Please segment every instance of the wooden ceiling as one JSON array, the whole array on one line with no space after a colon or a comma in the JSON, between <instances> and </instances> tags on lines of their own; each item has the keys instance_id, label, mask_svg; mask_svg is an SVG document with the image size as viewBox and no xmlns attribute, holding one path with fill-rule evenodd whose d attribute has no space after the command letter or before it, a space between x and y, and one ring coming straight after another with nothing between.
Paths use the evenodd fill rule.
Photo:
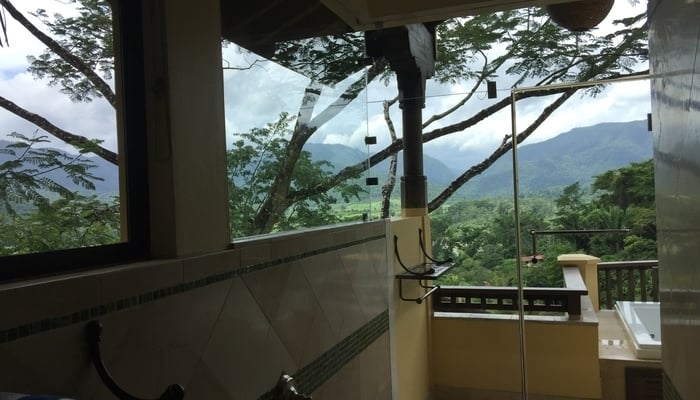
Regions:
<instances>
[{"instance_id":1,"label":"wooden ceiling","mask_svg":"<svg viewBox=\"0 0 700 400\"><path fill-rule=\"evenodd\" d=\"M230 0L221 0L222 28L224 38L263 55L268 54L275 42L341 33L351 31L364 31L399 26L412 23L438 21L453 17L470 15L501 10L565 2L571 0L256 0L252 1Z\"/></svg>"}]
</instances>

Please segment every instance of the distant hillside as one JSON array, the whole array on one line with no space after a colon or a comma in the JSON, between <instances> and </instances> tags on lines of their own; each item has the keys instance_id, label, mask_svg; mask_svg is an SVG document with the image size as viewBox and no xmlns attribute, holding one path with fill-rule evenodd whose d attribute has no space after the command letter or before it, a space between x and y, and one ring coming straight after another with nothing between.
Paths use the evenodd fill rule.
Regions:
<instances>
[{"instance_id":1,"label":"distant hillside","mask_svg":"<svg viewBox=\"0 0 700 400\"><path fill-rule=\"evenodd\" d=\"M540 143L524 145L518 149L520 185L522 194L546 191L556 191L578 181L586 188L593 180L594 176L611 169L617 168L652 158L652 134L646 130L646 120L621 123L606 123L572 130ZM482 175L471 180L458 192L457 196L482 197L498 195L510 195L512 191L512 156L509 152L498 161ZM455 179L465 164L463 159L456 165L445 165L456 157L446 154L431 154L426 150L424 157L424 170L427 177L431 196ZM367 159L367 152L339 144L306 143L304 149L312 153L313 160L329 160L337 170ZM95 182L97 195L113 195L118 193L118 168L98 157L85 156L97 165L91 172L104 180ZM372 175L379 178L380 184L384 182L389 164L388 160L372 168ZM48 175L54 180L74 190L81 190L65 178L59 170ZM400 153L397 176L401 176L403 172L403 158ZM10 159L8 155L0 153L0 163ZM9 142L0 140L0 148L4 148Z\"/></svg>"},{"instance_id":2,"label":"distant hillside","mask_svg":"<svg viewBox=\"0 0 700 400\"><path fill-rule=\"evenodd\" d=\"M103 180L94 180L95 190L85 192L89 194L92 193L100 195L118 195L119 185L119 174L118 167L100 158L93 155L83 155L82 159L91 161L95 166L89 170L91 174ZM62 170L58 170L47 173L45 176L71 190L78 191L85 191L82 187L75 185L72 181L67 178ZM0 153L0 163L16 158L8 154ZM0 139L0 148L4 148L11 142ZM25 168L30 168L28 164ZM65 155L70 153L63 152Z\"/></svg>"},{"instance_id":3,"label":"distant hillside","mask_svg":"<svg viewBox=\"0 0 700 400\"><path fill-rule=\"evenodd\" d=\"M546 141L530 145L526 144L518 148L519 173L520 189L523 194L548 190L557 190L579 181L584 188L591 184L595 176L606 171L649 159L653 156L652 132L648 132L646 120L620 123L605 123L571 130ZM479 197L512 194L512 155L510 151L484 173L468 182L460 192L465 195Z\"/></svg>"},{"instance_id":4,"label":"distant hillside","mask_svg":"<svg viewBox=\"0 0 700 400\"><path fill-rule=\"evenodd\" d=\"M368 155L366 151L362 151L354 148L339 144L330 144L308 143L304 146L304 150L309 151L312 155L312 159L317 160L327 160L331 162L337 171L347 166L354 165L367 159ZM457 177L456 172L437 159L426 154L424 156L424 172L427 177L429 182L443 185L447 184ZM379 178L381 183L385 180L390 161L386 160L372 168L373 174ZM399 153L397 168L397 174L402 176L403 166L403 158L402 153ZM380 149L370 149L376 151Z\"/></svg>"}]
</instances>

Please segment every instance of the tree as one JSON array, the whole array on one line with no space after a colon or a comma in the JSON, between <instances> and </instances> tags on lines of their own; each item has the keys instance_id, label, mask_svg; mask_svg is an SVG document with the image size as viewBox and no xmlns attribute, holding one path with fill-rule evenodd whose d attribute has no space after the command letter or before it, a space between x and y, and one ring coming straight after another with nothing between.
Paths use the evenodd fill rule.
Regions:
<instances>
[{"instance_id":1,"label":"tree","mask_svg":"<svg viewBox=\"0 0 700 400\"><path fill-rule=\"evenodd\" d=\"M548 245L545 249L544 260L535 264L529 264L523 271L523 277L524 285L530 287L564 287L563 273L562 269L557 260L557 257L562 254L572 253L576 251L570 244L564 243L553 243Z\"/></svg>"},{"instance_id":2,"label":"tree","mask_svg":"<svg viewBox=\"0 0 700 400\"><path fill-rule=\"evenodd\" d=\"M120 242L119 204L115 197L109 202L99 199L95 195L87 196L75 193L69 197L62 197L55 200L47 200L40 203L35 211L27 213L12 215L0 215L0 244L0 256L94 246Z\"/></svg>"},{"instance_id":3,"label":"tree","mask_svg":"<svg viewBox=\"0 0 700 400\"><path fill-rule=\"evenodd\" d=\"M602 257L609 256L615 259L633 260L655 258L656 228L656 217L655 213L653 168L652 159L639 163L633 163L628 166L607 171L597 176L591 186L593 195L587 197L578 182L566 187L556 202L557 210L553 221L559 229L619 229L626 228L630 230L629 234L609 234L592 236L572 235L572 239L576 249Z\"/></svg>"},{"instance_id":4,"label":"tree","mask_svg":"<svg viewBox=\"0 0 700 400\"><path fill-rule=\"evenodd\" d=\"M653 159L642 162L633 163L626 167L608 171L596 177L592 185L592 192L599 195L598 203L604 205L613 205L625 210L632 204L643 207L653 207L655 202Z\"/></svg>"},{"instance_id":5,"label":"tree","mask_svg":"<svg viewBox=\"0 0 700 400\"><path fill-rule=\"evenodd\" d=\"M48 78L51 85L58 85L61 92L67 94L74 101L91 101L95 98L105 98L113 108L116 104L116 97L108 82L113 76L113 56L111 8L106 0L71 0L77 3L78 16L69 18L56 14L50 19L45 9L40 9L30 14L40 20L58 40L46 34L30 21L8 0L1 0L0 4L11 16L48 48L40 55L28 57L30 64L29 71L37 78ZM26 109L7 98L0 96L0 107L32 123L63 142L75 146L79 151L87 150L116 165L118 161L117 154L101 146L90 138L61 128L45 118ZM101 71L105 79L97 73Z\"/></svg>"},{"instance_id":6,"label":"tree","mask_svg":"<svg viewBox=\"0 0 700 400\"><path fill-rule=\"evenodd\" d=\"M93 153L116 165L117 154L102 147L100 141L64 130L42 116L27 110L5 97L0 96L0 106L20 117L32 122L40 129L77 149L77 156L43 146L49 143L48 136L37 132L31 137L15 132L8 135L14 141L0 151L0 202L4 212L0 212L2 255L18 254L117 243L120 239L120 225L118 199L107 200L84 194L94 189L94 182L103 179L92 174L96 165L84 155ZM91 101L95 98L104 98L114 107L116 103L115 96L109 84L113 69L113 56L110 7L105 1L87 0L78 5L79 16L67 18L57 14L51 19L44 9L29 14L48 27L54 37L44 33L33 24L8 1L0 1L0 7L48 47L40 56L27 56L30 63L29 71L37 78L46 78L51 86L57 86L74 101Z\"/></svg>"},{"instance_id":7,"label":"tree","mask_svg":"<svg viewBox=\"0 0 700 400\"><path fill-rule=\"evenodd\" d=\"M94 182L102 179L92 174L95 164L82 154L72 155L54 149L36 146L48 141L46 136L27 137L16 132L8 135L15 140L0 150L0 244L0 256L98 245L118 242L120 238L119 206L116 199L106 202L93 195L87 196L71 188L69 184L88 191L94 189Z\"/></svg>"},{"instance_id":8,"label":"tree","mask_svg":"<svg viewBox=\"0 0 700 400\"><path fill-rule=\"evenodd\" d=\"M598 196L594 202L594 210L588 218L593 222L602 221L607 225L599 227L614 228L630 228L630 234L626 236L616 235L609 237L606 242L598 243L597 251L601 254L616 254L622 252L624 259L656 259L656 222L653 159L642 162L633 163L628 166L608 171L596 177L591 187L593 194Z\"/></svg>"},{"instance_id":9,"label":"tree","mask_svg":"<svg viewBox=\"0 0 700 400\"><path fill-rule=\"evenodd\" d=\"M585 216L587 215L589 208L588 204L584 200L585 192L581 189L579 181L564 188L560 197L555 200L556 208L555 217L553 221L558 229L571 230L591 229L585 225ZM588 250L590 238L584 235L570 235L571 239L576 249L580 249L585 252Z\"/></svg>"},{"instance_id":10,"label":"tree","mask_svg":"<svg viewBox=\"0 0 700 400\"><path fill-rule=\"evenodd\" d=\"M551 23L540 9L511 11L449 21L439 27L439 62L435 79L442 83L473 80L473 85L467 95L448 110L430 117L423 123L425 128L457 111L469 101L486 79L492 78L502 69L515 79L515 85L535 79L539 85L571 80L580 81L631 74L636 63L647 59L645 29L639 24L644 18L643 14L619 22L624 28L614 34L598 37L588 34L572 34ZM336 82L343 74L338 71L357 72L359 63L347 65L343 60L351 59L361 60L362 49L356 35L343 35L332 39L318 39L282 44L275 54L274 60L301 72L312 79L299 112L300 116L310 114L317 103L319 82ZM275 204L269 200L267 208L263 208L258 229L265 230L264 221L269 225L282 211L285 201L308 195L319 190L327 190L368 167L364 162L344 169L321 185L303 190L285 192L284 187L273 185L273 192L280 195ZM491 156L466 171L435 198L429 202L429 211L434 211L470 179L482 172L513 147L507 135ZM496 112L510 105L510 99L505 99L460 122L426 132L422 135L425 142L470 128ZM336 113L359 94L362 82L388 76L380 59L369 68L366 80L359 78L332 105L317 114L320 116ZM563 89L556 91L547 90L529 93L523 97L541 96L560 93L559 97L544 109L540 117L518 135L518 143L524 141L542 122L575 93L577 89ZM291 160L309 138L309 129L315 131L319 126L313 122L300 119L301 123L293 133L288 152ZM370 157L369 165L373 166L398 152L402 146L401 139L392 140L392 144ZM313 51L323 54L323 69L317 63L304 63L301 58ZM488 53L497 44L506 48L505 53L491 60ZM476 59L482 63L481 68L473 69ZM387 119L390 134L394 125ZM325 47L330 51L319 51ZM320 118L318 122L328 121Z\"/></svg>"},{"instance_id":11,"label":"tree","mask_svg":"<svg viewBox=\"0 0 700 400\"><path fill-rule=\"evenodd\" d=\"M288 144L287 136L295 119L284 112L278 120L262 128L256 128L251 131L237 134L238 139L227 153L227 170L229 178L229 196L232 237L248 236L257 233L254 219L269 194L269 184L277 174ZM359 185L351 182L343 182L334 188L334 192L321 192L297 202L285 211L285 215L277 221L277 229L286 230L306 226L316 226L338 222L339 219L330 206L338 200L336 195L347 201L352 197L357 197L362 190ZM291 188L312 186L332 174L332 164L327 161L312 161L310 152L302 151L290 174Z\"/></svg>"},{"instance_id":12,"label":"tree","mask_svg":"<svg viewBox=\"0 0 700 400\"><path fill-rule=\"evenodd\" d=\"M634 68L647 59L645 13L619 21L621 29L611 35L598 36L588 33L570 33L553 24L541 8L528 8L447 21L438 28L440 58L435 79L440 82L472 82L471 88L461 100L445 111L429 117L424 123L425 129L461 109L474 95L486 80L501 74L509 76L515 86L532 82L540 86L563 81L583 81L634 74ZM267 193L254 208L256 213L245 221L252 226L251 233L266 233L283 224L291 209L327 192L387 158L395 156L402 146L402 139L397 139L370 158L369 162L350 166L335 174L326 174L320 179L309 179L304 186L292 175L296 165L303 160L303 146L319 128L334 118L361 93L368 81L392 79L385 60L374 60L362 76L356 73L362 69L364 43L360 34L340 35L276 44L273 60L307 76L310 80L282 154L278 157L276 174L270 178ZM75 101L90 101L95 98L103 98L113 105L114 96L108 83L113 66L107 56L111 50L111 29L107 2L103 0L82 0L78 2L79 15L74 19L55 16L52 20L44 10L33 13L58 40L45 35L12 6L10 0L2 0L2 5L10 15L47 45L48 51L33 59L30 69L37 77L48 77ZM88 138L63 129L1 96L0 106L34 123L59 139L82 147L113 163L117 162L116 155ZM429 211L434 211L471 178L482 172L512 148L513 143L504 131L505 140L484 161L468 169L429 203ZM458 122L424 132L423 142L427 142L472 127L510 104L509 97ZM516 142L521 143L550 115L579 89L574 88L531 92L521 97L558 95L532 124L517 135ZM322 85L336 83L349 76L354 77L343 93L327 107L318 111ZM496 46L504 52L493 55Z\"/></svg>"},{"instance_id":13,"label":"tree","mask_svg":"<svg viewBox=\"0 0 700 400\"><path fill-rule=\"evenodd\" d=\"M37 145L48 142L47 136L40 136L28 137L14 131L8 136L17 140L8 144L0 150L0 198L0 204L5 214L12 216L17 215L16 206L23 203L29 203L35 206L43 206L50 202L51 197L60 197L69 199L74 196L74 192L51 176L53 172L59 171L67 177L73 184L88 190L94 189L94 181L102 179L90 173L95 166L92 161L84 158L82 153L75 156L50 148L37 147Z\"/></svg>"}]
</instances>

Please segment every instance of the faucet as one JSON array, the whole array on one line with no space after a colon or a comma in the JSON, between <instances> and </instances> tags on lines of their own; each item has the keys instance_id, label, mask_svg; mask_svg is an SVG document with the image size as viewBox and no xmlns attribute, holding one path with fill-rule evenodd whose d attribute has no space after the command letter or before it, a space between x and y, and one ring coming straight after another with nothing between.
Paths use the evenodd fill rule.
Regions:
<instances>
[{"instance_id":1,"label":"faucet","mask_svg":"<svg viewBox=\"0 0 700 400\"><path fill-rule=\"evenodd\" d=\"M295 381L293 377L285 373L282 373L274 390L273 395L273 400L311 400L312 398L308 396L298 393L293 381Z\"/></svg>"}]
</instances>

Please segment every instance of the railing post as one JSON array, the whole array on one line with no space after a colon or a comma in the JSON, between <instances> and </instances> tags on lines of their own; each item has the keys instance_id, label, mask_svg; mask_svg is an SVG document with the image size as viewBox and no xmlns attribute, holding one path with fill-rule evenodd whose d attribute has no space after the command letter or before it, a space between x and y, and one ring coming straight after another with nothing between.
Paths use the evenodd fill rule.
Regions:
<instances>
[{"instance_id":1,"label":"railing post","mask_svg":"<svg viewBox=\"0 0 700 400\"><path fill-rule=\"evenodd\" d=\"M582 312L581 307L581 294L577 294L567 295L567 311L569 315L569 320L580 320Z\"/></svg>"},{"instance_id":2,"label":"railing post","mask_svg":"<svg viewBox=\"0 0 700 400\"><path fill-rule=\"evenodd\" d=\"M561 266L576 266L580 271L587 289L592 304L595 311L600 311L599 298L598 277L597 266L600 261L600 258L583 254L562 254L556 259Z\"/></svg>"}]
</instances>

